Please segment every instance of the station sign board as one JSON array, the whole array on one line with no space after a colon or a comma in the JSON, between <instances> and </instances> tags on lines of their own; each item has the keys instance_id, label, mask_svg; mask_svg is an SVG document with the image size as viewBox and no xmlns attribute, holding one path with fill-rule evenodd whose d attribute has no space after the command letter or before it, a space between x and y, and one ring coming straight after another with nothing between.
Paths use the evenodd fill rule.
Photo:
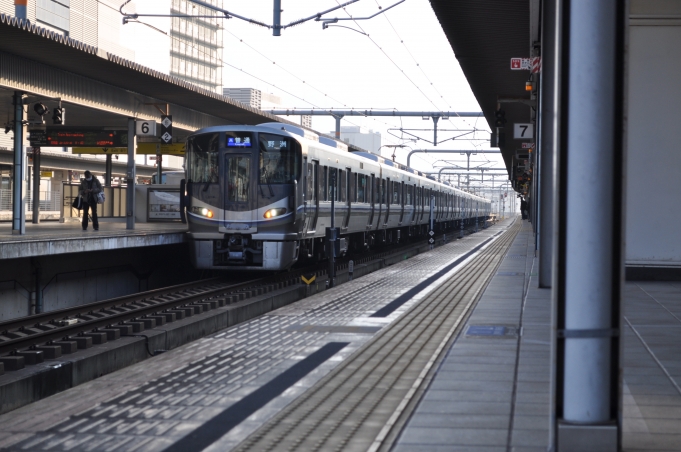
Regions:
<instances>
[{"instance_id":1,"label":"station sign board","mask_svg":"<svg viewBox=\"0 0 681 452\"><path fill-rule=\"evenodd\" d=\"M75 127L59 126L49 127L43 129L31 130L29 139L31 146L36 147L123 147L127 146L128 133L127 130L106 130L100 127Z\"/></svg>"},{"instance_id":2,"label":"station sign board","mask_svg":"<svg viewBox=\"0 0 681 452\"><path fill-rule=\"evenodd\" d=\"M173 127L172 126L172 115L161 115L161 139L163 143L168 144L172 142Z\"/></svg>"},{"instance_id":3,"label":"station sign board","mask_svg":"<svg viewBox=\"0 0 681 452\"><path fill-rule=\"evenodd\" d=\"M156 143L138 143L136 150L136 154L141 155L155 155L159 154L164 155L174 155L183 156L185 153L185 144L183 143L166 144ZM73 151L74 154L127 154L127 147L84 147Z\"/></svg>"},{"instance_id":4,"label":"station sign board","mask_svg":"<svg viewBox=\"0 0 681 452\"><path fill-rule=\"evenodd\" d=\"M136 136L147 136L156 137L156 121L151 120L153 121L136 120Z\"/></svg>"},{"instance_id":5,"label":"station sign board","mask_svg":"<svg viewBox=\"0 0 681 452\"><path fill-rule=\"evenodd\" d=\"M514 139L527 140L532 140L534 137L534 124L530 123L514 123Z\"/></svg>"}]
</instances>

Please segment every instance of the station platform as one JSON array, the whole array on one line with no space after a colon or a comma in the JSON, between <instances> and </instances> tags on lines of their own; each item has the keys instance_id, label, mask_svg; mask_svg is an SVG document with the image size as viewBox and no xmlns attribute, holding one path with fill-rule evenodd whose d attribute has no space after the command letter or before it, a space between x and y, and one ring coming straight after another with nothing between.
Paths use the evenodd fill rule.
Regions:
<instances>
[{"instance_id":1,"label":"station platform","mask_svg":"<svg viewBox=\"0 0 681 452\"><path fill-rule=\"evenodd\" d=\"M127 230L125 218L112 219L108 218L99 219L100 227L98 231L94 231L91 224L87 231L83 231L80 222L72 222L62 223L51 221L43 221L38 224L26 223L26 235L12 235L12 222L0 222L0 259L6 259L88 252L182 243L186 240L187 224L178 223L159 222L149 223L135 223L135 230Z\"/></svg>"},{"instance_id":2,"label":"station platform","mask_svg":"<svg viewBox=\"0 0 681 452\"><path fill-rule=\"evenodd\" d=\"M550 385L550 290L537 289L532 233L528 222L506 221L448 244L106 376L0 416L0 450L23 451L346 450L445 451L546 451L549 439ZM681 283L627 283L625 306L623 451L681 451L681 352L677 340L681 327Z\"/></svg>"}]
</instances>

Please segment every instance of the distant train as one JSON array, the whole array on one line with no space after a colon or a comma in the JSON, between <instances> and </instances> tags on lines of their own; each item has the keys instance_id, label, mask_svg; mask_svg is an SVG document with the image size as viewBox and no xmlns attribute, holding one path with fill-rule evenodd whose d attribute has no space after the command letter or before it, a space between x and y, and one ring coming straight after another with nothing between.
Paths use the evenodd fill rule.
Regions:
<instances>
[{"instance_id":1,"label":"distant train","mask_svg":"<svg viewBox=\"0 0 681 452\"><path fill-rule=\"evenodd\" d=\"M348 152L347 145L293 126L276 123L269 123L256 126L220 126L201 129L188 137L186 149L186 178L181 184L182 211L186 211L190 240L192 265L204 269L256 270L286 270L301 258L324 259L326 255L325 238L326 228L331 226L331 200L335 205L334 225L340 229L340 241L343 252L350 248L358 250L426 234L429 230L431 197L434 203L433 218L436 230L460 226L461 221L468 223L487 219L491 211L490 201L427 178L423 174L372 154Z\"/></svg>"}]
</instances>

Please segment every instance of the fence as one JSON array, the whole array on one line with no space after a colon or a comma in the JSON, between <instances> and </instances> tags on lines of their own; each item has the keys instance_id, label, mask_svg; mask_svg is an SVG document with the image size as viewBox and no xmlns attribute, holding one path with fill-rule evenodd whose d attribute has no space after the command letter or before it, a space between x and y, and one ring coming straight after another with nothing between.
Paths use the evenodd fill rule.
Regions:
<instances>
[{"instance_id":1,"label":"fence","mask_svg":"<svg viewBox=\"0 0 681 452\"><path fill-rule=\"evenodd\" d=\"M113 217L125 217L126 201L126 187L115 186L117 187L102 187L106 198L104 204L98 206L98 217L102 218ZM63 195L61 205L57 209L63 206L63 211L61 216L64 220L70 218L78 218L80 214L79 211L71 207L74 200L78 195L80 184L73 184L63 183Z\"/></svg>"},{"instance_id":2,"label":"fence","mask_svg":"<svg viewBox=\"0 0 681 452\"><path fill-rule=\"evenodd\" d=\"M40 191L40 205L39 210L42 212L55 212L60 211L61 199L61 191ZM12 190L8 189L0 189L0 211L12 211ZM25 212L32 212L33 206L33 193L27 190L25 200Z\"/></svg>"}]
</instances>

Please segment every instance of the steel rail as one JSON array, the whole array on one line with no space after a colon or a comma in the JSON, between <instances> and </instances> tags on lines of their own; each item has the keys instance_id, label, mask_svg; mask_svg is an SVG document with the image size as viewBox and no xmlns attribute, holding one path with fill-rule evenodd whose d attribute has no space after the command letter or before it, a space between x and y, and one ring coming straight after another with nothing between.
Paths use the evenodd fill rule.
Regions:
<instances>
[{"instance_id":1,"label":"steel rail","mask_svg":"<svg viewBox=\"0 0 681 452\"><path fill-rule=\"evenodd\" d=\"M214 298L253 285L253 280L228 286L204 291L197 294L189 294L178 299L161 301L143 300L150 304L140 306L138 302L123 303L98 310L106 316L101 318L86 320L81 320L77 323L69 325L59 326L49 330L37 331L27 334L26 329L9 333L15 335L19 332L23 335L0 343L0 355L23 349L29 349L34 346L77 336L86 332L114 326L125 322L170 310L174 308ZM124 309L133 308L125 311L110 313L114 309ZM90 309L84 313L94 312ZM101 311L110 311L105 313Z\"/></svg>"},{"instance_id":2,"label":"steel rail","mask_svg":"<svg viewBox=\"0 0 681 452\"><path fill-rule=\"evenodd\" d=\"M181 284L153 290L142 292L132 296L128 295L81 305L55 310L11 320L0 322L0 335L8 331L44 324L54 320L70 318L84 313L85 312L104 309L114 307L123 304L145 301L150 298L163 296L168 294L175 293L179 290L188 290L195 287L204 286L212 281L224 280L224 277L217 277L185 284Z\"/></svg>"},{"instance_id":3,"label":"steel rail","mask_svg":"<svg viewBox=\"0 0 681 452\"><path fill-rule=\"evenodd\" d=\"M0 356L32 348L38 345L64 340L103 328L107 328L158 313L160 315L165 311L205 300L228 296L235 292L253 287L260 287L296 279L301 275L313 271L318 275L326 274L317 264L290 272L278 274L233 284L215 284L224 278L215 278L153 290L44 313L0 323L0 338L8 338L0 341ZM385 257L422 244L408 243L404 246L394 247L384 251L365 253L355 258L356 264ZM69 325L57 325L57 321L76 317L79 322ZM339 269L347 265L347 259L338 262ZM168 296L182 296L172 300L158 300ZM103 315L98 318L83 318ZM206 288L205 283L212 283ZM200 292L186 293L197 290Z\"/></svg>"}]
</instances>

